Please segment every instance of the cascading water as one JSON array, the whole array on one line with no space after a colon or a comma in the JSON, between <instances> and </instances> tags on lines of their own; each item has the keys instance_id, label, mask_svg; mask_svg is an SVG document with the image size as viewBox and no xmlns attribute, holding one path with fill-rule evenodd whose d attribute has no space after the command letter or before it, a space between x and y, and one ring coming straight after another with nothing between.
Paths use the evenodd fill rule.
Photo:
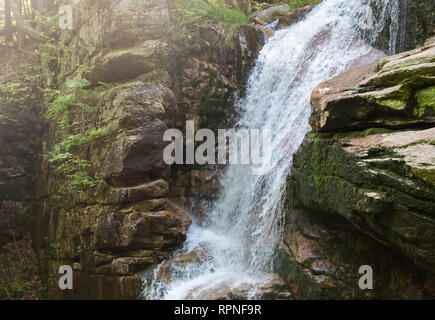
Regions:
<instances>
[{"instance_id":1,"label":"cascading water","mask_svg":"<svg viewBox=\"0 0 435 320\"><path fill-rule=\"evenodd\" d=\"M391 16L397 11L396 0L351 0L325 0L319 5L302 21L284 30L277 31L275 35L267 41L258 58L248 81L246 98L237 106L243 112L236 128L261 129L270 129L272 133L272 168L266 175L260 176L253 175L250 166L229 166L222 181L220 194L208 212L205 222L200 225L195 223L190 227L184 248L175 253L175 260L177 255L195 253L198 258L190 264L163 262L150 277L145 277L143 296L147 299L209 299L212 293L223 287L231 289L243 286L250 294L249 298L256 298L257 287L271 280L273 256L282 232L283 218L284 186L291 169L293 155L310 129L308 121L311 112L310 99L311 93L318 84L347 70L361 58L369 54L374 49L362 40L362 33L369 42L374 42L378 33L389 26L391 35L390 49L394 47L398 30L394 25L386 26L386 16ZM375 4L381 13L381 18L371 24L364 23L365 30L361 33L361 22L369 4ZM158 278L170 264L170 279L163 280Z\"/></svg>"}]
</instances>

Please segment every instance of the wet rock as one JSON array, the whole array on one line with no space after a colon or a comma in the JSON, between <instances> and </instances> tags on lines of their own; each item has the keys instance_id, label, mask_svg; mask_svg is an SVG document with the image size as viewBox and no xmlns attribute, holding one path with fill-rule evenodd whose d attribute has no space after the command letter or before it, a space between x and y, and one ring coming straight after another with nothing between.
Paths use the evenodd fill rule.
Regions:
<instances>
[{"instance_id":1,"label":"wet rock","mask_svg":"<svg viewBox=\"0 0 435 320\"><path fill-rule=\"evenodd\" d=\"M399 2L399 6L401 13L400 19L402 19L403 23L399 28L399 32L400 36L396 44L396 52L400 52L412 49L423 45L425 41L428 37L432 37L435 33L435 3L431 0L409 0L407 1Z\"/></svg>"},{"instance_id":2,"label":"wet rock","mask_svg":"<svg viewBox=\"0 0 435 320\"><path fill-rule=\"evenodd\" d=\"M186 196L191 196L206 197L211 198L216 196L220 186L220 172L213 170L191 170L187 175L187 180L185 186L187 187L185 193Z\"/></svg>"},{"instance_id":3,"label":"wet rock","mask_svg":"<svg viewBox=\"0 0 435 320\"><path fill-rule=\"evenodd\" d=\"M74 25L79 27L77 28L78 32L73 33L68 30L62 30L62 40L66 43L72 44L70 52L65 54L69 57L61 63L61 68L65 75L76 71L76 66L82 64L85 58L94 56L106 48L128 48L141 41L161 39L170 34L170 28L171 24L169 11L167 1L153 0L134 2L113 0L101 1L84 0L74 7L78 10L74 14Z\"/></svg>"},{"instance_id":4,"label":"wet rock","mask_svg":"<svg viewBox=\"0 0 435 320\"><path fill-rule=\"evenodd\" d=\"M424 47L373 62L379 54L375 51L357 62L357 67L318 86L312 94L313 113L311 123L315 133L310 133L294 157L294 165L286 189L292 202L288 208L284 239L278 250L281 254L280 274L290 286L293 297L300 299L421 299L429 299L434 295L432 281L435 270L434 239L435 221L433 215L435 211L434 165L435 161L433 114L433 60L435 56L434 46L430 44ZM374 290L361 291L358 285L359 267L363 265L370 265L374 271Z\"/></svg>"},{"instance_id":5,"label":"wet rock","mask_svg":"<svg viewBox=\"0 0 435 320\"><path fill-rule=\"evenodd\" d=\"M291 300L292 295L288 290L288 286L277 277L272 277L274 278L264 283L255 284L245 283L236 283L228 282L220 284L218 287L210 289L196 288L186 299L197 299L199 293L194 291L198 290L200 292L199 296L203 299L210 300L249 300L253 299L272 300Z\"/></svg>"},{"instance_id":6,"label":"wet rock","mask_svg":"<svg viewBox=\"0 0 435 320\"><path fill-rule=\"evenodd\" d=\"M287 27L300 21L313 9L318 5L316 4L312 4L314 5L309 5L299 8L298 8L283 16L279 18L279 23L278 21L277 29L282 29Z\"/></svg>"},{"instance_id":7,"label":"wet rock","mask_svg":"<svg viewBox=\"0 0 435 320\"><path fill-rule=\"evenodd\" d=\"M148 266L152 265L156 260L152 257L124 257L113 260L111 266L111 270L110 270L112 274L121 275L133 275L144 270Z\"/></svg>"}]
</instances>

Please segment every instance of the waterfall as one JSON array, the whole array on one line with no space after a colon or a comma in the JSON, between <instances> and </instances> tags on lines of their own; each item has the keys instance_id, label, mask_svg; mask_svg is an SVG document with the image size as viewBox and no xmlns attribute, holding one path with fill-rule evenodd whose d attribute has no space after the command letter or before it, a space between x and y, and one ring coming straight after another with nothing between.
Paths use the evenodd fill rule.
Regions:
<instances>
[{"instance_id":1,"label":"waterfall","mask_svg":"<svg viewBox=\"0 0 435 320\"><path fill-rule=\"evenodd\" d=\"M292 166L292 157L310 130L309 119L311 111L310 98L312 90L322 82L347 70L373 50L369 42L375 43L378 34L386 28L390 28L390 49L394 50L398 30L396 22L386 25L396 8L396 0L325 0L308 14L304 20L286 29L277 31L267 42L261 51L247 83L246 97L236 106L242 114L236 128L261 129L270 129L272 133L272 168L266 175L260 176L253 175L250 166L229 165L221 182L221 189L217 199L208 210L206 220L200 225L195 223L189 228L185 246L174 255L194 253L198 258L191 263L178 264L165 261L144 279L144 299L206 299L211 297L210 293L218 291L221 287L234 288L242 286L250 292L249 298L256 298L256 291L259 286L271 280L273 273L272 264L276 247L282 233L285 183ZM361 19L367 18L363 9L375 4L381 13L381 18L363 26L365 30L361 30ZM169 280L159 281L157 277L169 263L171 272Z\"/></svg>"}]
</instances>

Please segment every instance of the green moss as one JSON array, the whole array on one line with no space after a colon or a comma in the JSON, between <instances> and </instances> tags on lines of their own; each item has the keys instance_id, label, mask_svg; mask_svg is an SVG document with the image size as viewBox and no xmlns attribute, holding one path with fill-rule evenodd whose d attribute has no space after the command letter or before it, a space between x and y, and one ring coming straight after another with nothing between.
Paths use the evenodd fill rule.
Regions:
<instances>
[{"instance_id":1,"label":"green moss","mask_svg":"<svg viewBox=\"0 0 435 320\"><path fill-rule=\"evenodd\" d=\"M317 139L315 138L337 140L345 138L353 138L366 137L371 135L380 134L390 133L394 132L393 130L384 128L370 128L363 131L344 132L338 133L316 133L312 132L308 133L307 137L311 139Z\"/></svg>"},{"instance_id":2,"label":"green moss","mask_svg":"<svg viewBox=\"0 0 435 320\"><path fill-rule=\"evenodd\" d=\"M327 139L328 138L332 138L337 134L335 133L323 133L315 132L311 132L307 134L307 137L310 139L323 138Z\"/></svg>"},{"instance_id":3,"label":"green moss","mask_svg":"<svg viewBox=\"0 0 435 320\"><path fill-rule=\"evenodd\" d=\"M373 95L367 96L367 100L371 103L374 103L380 106L395 110L405 110L407 107L409 99L411 95L411 90L409 86L405 85L401 85L396 87L393 91L383 94Z\"/></svg>"},{"instance_id":4,"label":"green moss","mask_svg":"<svg viewBox=\"0 0 435 320\"><path fill-rule=\"evenodd\" d=\"M58 178L59 184L57 188L59 194L51 197L59 201L63 201L65 197L69 198L73 197L76 193L82 194L90 190L94 192L99 185L98 178L94 176L95 169L87 159L87 152L91 143L111 135L116 129L114 122L110 122L99 128L96 127L96 116L91 115L98 111L94 106L98 105L99 100L103 94L107 93L112 87L102 83L100 87L92 89L85 89L89 86L90 82L85 79L66 81L65 90L55 90L47 91L46 100L49 106L46 112L47 118L55 122L59 127L63 129L56 138L58 142L54 143L47 154L47 158L54 177Z\"/></svg>"},{"instance_id":5,"label":"green moss","mask_svg":"<svg viewBox=\"0 0 435 320\"><path fill-rule=\"evenodd\" d=\"M384 100L378 101L378 104L385 107L396 110L402 110L406 109L407 105L406 101L397 100L387 99L388 100Z\"/></svg>"},{"instance_id":6,"label":"green moss","mask_svg":"<svg viewBox=\"0 0 435 320\"><path fill-rule=\"evenodd\" d=\"M316 188L315 190L317 199L324 199L327 186L327 182L326 184L325 181L330 174L328 171L331 164L328 160L328 147L327 143L324 139L320 138L316 138L313 142L313 149L310 161L312 168L312 175Z\"/></svg>"},{"instance_id":7,"label":"green moss","mask_svg":"<svg viewBox=\"0 0 435 320\"><path fill-rule=\"evenodd\" d=\"M423 64L413 68L402 68L387 70L389 72L383 72L378 75L367 82L366 85L367 87L371 86L378 87L389 87L404 83L411 86L420 86L431 82L431 78L433 75L433 68L431 65Z\"/></svg>"},{"instance_id":8,"label":"green moss","mask_svg":"<svg viewBox=\"0 0 435 320\"><path fill-rule=\"evenodd\" d=\"M380 134L390 133L394 131L393 130L382 128L369 128L361 133L362 138L363 137L366 137L371 135Z\"/></svg>"},{"instance_id":9,"label":"green moss","mask_svg":"<svg viewBox=\"0 0 435 320\"><path fill-rule=\"evenodd\" d=\"M377 70L378 72L382 70L385 65L389 63L389 60L385 59L384 59L380 61L377 67Z\"/></svg>"},{"instance_id":10,"label":"green moss","mask_svg":"<svg viewBox=\"0 0 435 320\"><path fill-rule=\"evenodd\" d=\"M417 100L418 106L418 110L417 112L419 116L424 116L428 108L432 114L435 110L435 86L419 91L415 95Z\"/></svg>"},{"instance_id":11,"label":"green moss","mask_svg":"<svg viewBox=\"0 0 435 320\"><path fill-rule=\"evenodd\" d=\"M427 169L425 169L413 168L412 171L414 175L432 186L433 187L435 187L435 170Z\"/></svg>"},{"instance_id":12,"label":"green moss","mask_svg":"<svg viewBox=\"0 0 435 320\"><path fill-rule=\"evenodd\" d=\"M386 70L383 71L387 71L395 69L403 69L412 66L420 64L429 63L435 62L435 57L423 57L425 58L414 59L406 61L403 62L397 65L395 65L391 68L387 68Z\"/></svg>"}]
</instances>

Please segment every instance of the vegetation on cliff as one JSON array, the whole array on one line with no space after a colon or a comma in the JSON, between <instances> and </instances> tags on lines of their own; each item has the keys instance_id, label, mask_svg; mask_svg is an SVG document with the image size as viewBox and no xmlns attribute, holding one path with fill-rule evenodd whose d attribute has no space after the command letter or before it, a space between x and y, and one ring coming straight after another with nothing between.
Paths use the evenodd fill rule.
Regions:
<instances>
[{"instance_id":1,"label":"vegetation on cliff","mask_svg":"<svg viewBox=\"0 0 435 320\"><path fill-rule=\"evenodd\" d=\"M182 129L187 118L195 120L199 127L214 129L238 116L232 106L258 54L266 39L275 33L266 28L267 23L279 18L278 29L302 18L318 0L265 1L237 0L185 0L163 1L83 0L73 6L75 30L58 29L58 0L0 0L0 208L0 298L18 299L71 297L57 289L54 277L61 262L73 266L79 287L88 287L72 298L136 298L137 275L167 258L185 241L190 219L183 210L195 211L199 222L204 218L204 201L216 198L218 184L215 172L194 167L169 167L161 158L165 145L161 137L168 128ZM331 79L314 91L312 125L314 129L295 156L293 174L288 178L287 191L293 201L288 204L288 220L280 254L281 272L297 298L371 297L352 292L355 279L349 276L366 251L384 274L391 270L403 283L381 292L379 298L392 296L426 298L434 291L422 283L434 273L434 138L435 92L434 81L435 45L428 44L419 49L386 59L363 70L362 79L356 84ZM415 4L407 22L412 32L404 35L406 46L417 47L433 30L433 1L410 1ZM264 13L265 21L252 19L256 14L270 9L270 5L281 5ZM418 279L405 279L404 274L407 268L418 274ZM37 277L36 258L43 283ZM376 254L382 252L383 262Z\"/></svg>"}]
</instances>

